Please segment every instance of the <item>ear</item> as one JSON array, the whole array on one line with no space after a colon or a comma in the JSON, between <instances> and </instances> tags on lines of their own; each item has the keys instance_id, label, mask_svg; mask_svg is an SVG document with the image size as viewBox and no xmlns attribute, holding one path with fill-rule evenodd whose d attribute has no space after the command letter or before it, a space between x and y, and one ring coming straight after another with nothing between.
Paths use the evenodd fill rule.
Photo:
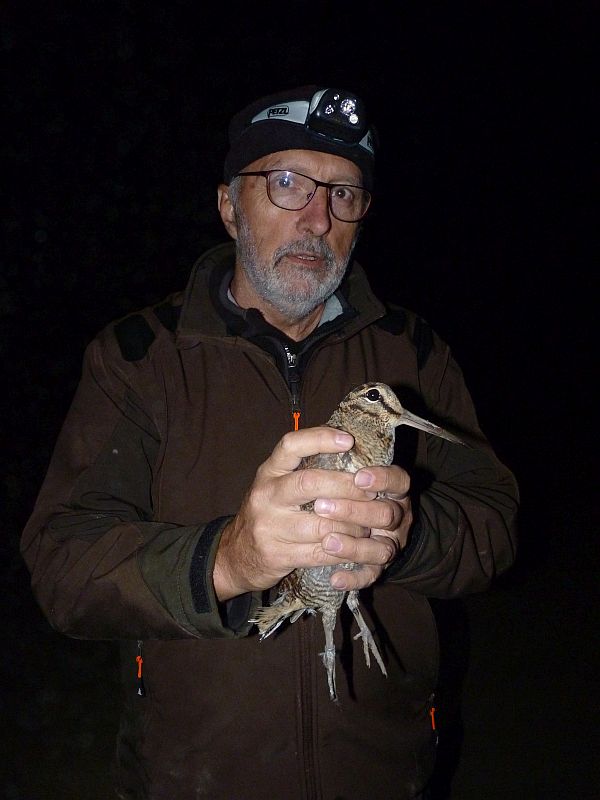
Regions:
<instances>
[{"instance_id":1,"label":"ear","mask_svg":"<svg viewBox=\"0 0 600 800\"><path fill-rule=\"evenodd\" d=\"M229 194L229 186L221 183L218 188L218 207L221 218L228 233L234 240L237 239L237 228L234 208L231 202Z\"/></svg>"}]
</instances>

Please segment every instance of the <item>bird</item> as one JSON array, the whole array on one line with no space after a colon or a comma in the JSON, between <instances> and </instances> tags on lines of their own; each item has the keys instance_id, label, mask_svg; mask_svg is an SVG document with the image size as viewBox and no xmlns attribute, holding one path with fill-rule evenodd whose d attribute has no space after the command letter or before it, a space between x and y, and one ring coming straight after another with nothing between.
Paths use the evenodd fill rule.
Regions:
<instances>
[{"instance_id":1,"label":"bird","mask_svg":"<svg viewBox=\"0 0 600 800\"><path fill-rule=\"evenodd\" d=\"M457 444L464 444L460 439L442 428L413 414L404 408L389 385L379 382L368 382L355 387L341 401L325 424L351 434L354 438L353 447L348 451L332 454L324 453L303 458L297 469L314 468L340 470L354 473L364 467L391 464L394 456L395 430L399 425L407 425ZM312 615L320 613L325 635L325 649L321 655L327 674L330 699L337 702L335 663L336 654L333 635L340 609L345 601L360 628L354 639L362 638L365 661L369 668L371 652L385 677L388 673L374 638L361 613L358 590L339 590L331 586L330 577L334 571L359 569L360 565L351 562L334 565L295 569L278 583L276 599L269 605L260 607L249 622L257 625L261 641L276 631L285 620L297 621L305 612ZM313 511L314 501L302 505L301 510Z\"/></svg>"}]
</instances>

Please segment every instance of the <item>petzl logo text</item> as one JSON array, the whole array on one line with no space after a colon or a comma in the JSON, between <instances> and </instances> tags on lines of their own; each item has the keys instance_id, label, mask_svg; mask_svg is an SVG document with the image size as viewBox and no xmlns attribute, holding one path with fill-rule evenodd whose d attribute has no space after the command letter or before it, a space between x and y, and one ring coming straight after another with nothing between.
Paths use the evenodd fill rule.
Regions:
<instances>
[{"instance_id":1,"label":"petzl logo text","mask_svg":"<svg viewBox=\"0 0 600 800\"><path fill-rule=\"evenodd\" d=\"M289 114L289 106L280 106L278 107L273 107L268 110L268 117L277 116L284 116Z\"/></svg>"}]
</instances>

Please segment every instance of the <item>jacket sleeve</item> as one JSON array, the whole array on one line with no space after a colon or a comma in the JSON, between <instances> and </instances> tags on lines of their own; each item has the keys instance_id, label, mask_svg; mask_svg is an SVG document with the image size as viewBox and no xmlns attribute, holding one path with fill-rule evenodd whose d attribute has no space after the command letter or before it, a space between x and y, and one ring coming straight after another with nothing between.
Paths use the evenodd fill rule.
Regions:
<instances>
[{"instance_id":1,"label":"jacket sleeve","mask_svg":"<svg viewBox=\"0 0 600 800\"><path fill-rule=\"evenodd\" d=\"M459 436L466 444L456 445L435 437L419 434L421 444L415 470L413 500L415 520L407 546L389 570L385 578L432 597L449 598L486 589L496 576L507 570L515 561L517 538L518 487L514 475L497 457L480 429L474 407L461 370L444 343L429 328L424 338L427 342L426 353L421 353L420 388L426 405L439 423Z\"/></svg>"},{"instance_id":2,"label":"jacket sleeve","mask_svg":"<svg viewBox=\"0 0 600 800\"><path fill-rule=\"evenodd\" d=\"M113 335L107 330L87 348L81 379L58 441L45 479L32 514L22 536L21 552L31 573L33 592L52 627L70 636L89 639L133 639L246 636L251 609L260 599L246 595L222 605L216 599L211 578L216 550L226 517L196 525L182 526L153 518L152 479L161 444L154 416L158 403L136 387L136 370L149 368L133 361L128 363L121 357Z\"/></svg>"}]
</instances>

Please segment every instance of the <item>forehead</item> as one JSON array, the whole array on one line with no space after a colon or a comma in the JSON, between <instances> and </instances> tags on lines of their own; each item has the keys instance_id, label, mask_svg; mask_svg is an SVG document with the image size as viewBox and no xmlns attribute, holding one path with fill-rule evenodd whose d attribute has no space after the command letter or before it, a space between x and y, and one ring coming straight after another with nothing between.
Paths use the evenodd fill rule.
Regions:
<instances>
[{"instance_id":1,"label":"forehead","mask_svg":"<svg viewBox=\"0 0 600 800\"><path fill-rule=\"evenodd\" d=\"M351 161L342 157L318 151L302 150L284 150L261 157L245 167L242 171L256 171L274 169L281 169L299 172L322 181L336 183L362 184L362 174L360 168Z\"/></svg>"}]
</instances>

